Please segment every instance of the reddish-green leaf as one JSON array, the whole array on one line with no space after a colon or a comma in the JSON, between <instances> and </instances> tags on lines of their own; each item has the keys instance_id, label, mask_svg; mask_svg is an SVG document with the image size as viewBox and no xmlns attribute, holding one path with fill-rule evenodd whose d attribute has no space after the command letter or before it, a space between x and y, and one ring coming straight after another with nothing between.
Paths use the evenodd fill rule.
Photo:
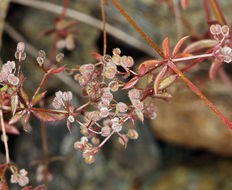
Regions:
<instances>
[{"instance_id":1,"label":"reddish-green leaf","mask_svg":"<svg viewBox=\"0 0 232 190\"><path fill-rule=\"evenodd\" d=\"M97 61L101 61L102 54L101 56L99 53L93 52L89 54L93 55L91 56L95 56L94 57Z\"/></svg>"},{"instance_id":2,"label":"reddish-green leaf","mask_svg":"<svg viewBox=\"0 0 232 190\"><path fill-rule=\"evenodd\" d=\"M181 0L181 5L183 9L186 9L188 5L188 0Z\"/></svg>"},{"instance_id":3,"label":"reddish-green leaf","mask_svg":"<svg viewBox=\"0 0 232 190\"><path fill-rule=\"evenodd\" d=\"M174 58L179 51L179 50L181 47L185 40L189 38L189 36L184 36L186 37L181 38L176 45L173 50L172 54L172 58Z\"/></svg>"},{"instance_id":4,"label":"reddish-green leaf","mask_svg":"<svg viewBox=\"0 0 232 190\"><path fill-rule=\"evenodd\" d=\"M146 67L143 63L143 66L142 64L140 68L139 66L138 74L140 77L144 75L146 72Z\"/></svg>"},{"instance_id":5,"label":"reddish-green leaf","mask_svg":"<svg viewBox=\"0 0 232 190\"><path fill-rule=\"evenodd\" d=\"M64 70L65 66L64 65L60 67L52 70L48 73L52 74L56 74L62 72Z\"/></svg>"},{"instance_id":6,"label":"reddish-green leaf","mask_svg":"<svg viewBox=\"0 0 232 190\"><path fill-rule=\"evenodd\" d=\"M36 105L41 99L43 99L47 91L44 91L44 92L37 94L34 99L32 103L32 105Z\"/></svg>"},{"instance_id":7,"label":"reddish-green leaf","mask_svg":"<svg viewBox=\"0 0 232 190\"><path fill-rule=\"evenodd\" d=\"M4 125L5 125L5 129L7 134L18 135L20 134L18 129L16 127L5 122ZM2 131L2 127L0 124L0 131Z\"/></svg>"},{"instance_id":8,"label":"reddish-green leaf","mask_svg":"<svg viewBox=\"0 0 232 190\"><path fill-rule=\"evenodd\" d=\"M190 45L185 48L183 52L185 53L189 53L191 54L195 52L207 49L211 49L212 48L217 44L216 40L204 39L205 40L200 40L190 44Z\"/></svg>"},{"instance_id":9,"label":"reddish-green leaf","mask_svg":"<svg viewBox=\"0 0 232 190\"><path fill-rule=\"evenodd\" d=\"M24 111L20 111L16 113L15 113L9 121L9 124L13 124L17 122L23 117L26 112L26 110L22 110Z\"/></svg>"},{"instance_id":10,"label":"reddish-green leaf","mask_svg":"<svg viewBox=\"0 0 232 190\"><path fill-rule=\"evenodd\" d=\"M18 95L16 94L14 95L12 95L11 98L11 107L12 115L14 115L16 111L18 104Z\"/></svg>"},{"instance_id":11,"label":"reddish-green leaf","mask_svg":"<svg viewBox=\"0 0 232 190\"><path fill-rule=\"evenodd\" d=\"M24 88L20 88L20 94L23 99L26 103L27 104L29 104L29 100L28 96L24 90L22 89Z\"/></svg>"},{"instance_id":12,"label":"reddish-green leaf","mask_svg":"<svg viewBox=\"0 0 232 190\"><path fill-rule=\"evenodd\" d=\"M123 90L128 89L132 87L137 83L139 78L137 76L133 78L127 83L125 85L123 88Z\"/></svg>"},{"instance_id":13,"label":"reddish-green leaf","mask_svg":"<svg viewBox=\"0 0 232 190\"><path fill-rule=\"evenodd\" d=\"M144 120L144 116L142 112L143 111L141 111L137 109L136 108L135 112L138 117L143 124Z\"/></svg>"},{"instance_id":14,"label":"reddish-green leaf","mask_svg":"<svg viewBox=\"0 0 232 190\"><path fill-rule=\"evenodd\" d=\"M32 113L40 120L46 122L53 122L58 121L64 119L65 119L66 116L63 114L55 114L53 115L49 113L40 111L36 111L32 109Z\"/></svg>"},{"instance_id":15,"label":"reddish-green leaf","mask_svg":"<svg viewBox=\"0 0 232 190\"><path fill-rule=\"evenodd\" d=\"M212 82L215 78L218 71L221 67L222 63L222 61L218 59L214 59L214 60L211 64L209 71L209 77Z\"/></svg>"},{"instance_id":16,"label":"reddish-green leaf","mask_svg":"<svg viewBox=\"0 0 232 190\"><path fill-rule=\"evenodd\" d=\"M0 92L2 92L8 90L9 86L7 85L3 86L1 89L0 87Z\"/></svg>"},{"instance_id":17,"label":"reddish-green leaf","mask_svg":"<svg viewBox=\"0 0 232 190\"><path fill-rule=\"evenodd\" d=\"M165 58L168 59L170 55L169 40L169 38L168 37L164 39L162 43L162 47L163 53Z\"/></svg>"},{"instance_id":18,"label":"reddish-green leaf","mask_svg":"<svg viewBox=\"0 0 232 190\"><path fill-rule=\"evenodd\" d=\"M145 62L141 63L138 69L140 69L142 66L143 65L147 68L156 67L157 68L162 65L165 61L157 60L146 60L148 61L143 61Z\"/></svg>"},{"instance_id":19,"label":"reddish-green leaf","mask_svg":"<svg viewBox=\"0 0 232 190\"><path fill-rule=\"evenodd\" d=\"M30 110L29 112L28 110L24 121L24 128L23 126L24 131L28 131L27 130L26 128L30 118L31 114Z\"/></svg>"},{"instance_id":20,"label":"reddish-green leaf","mask_svg":"<svg viewBox=\"0 0 232 190\"><path fill-rule=\"evenodd\" d=\"M175 82L175 81L177 77L177 75L175 74L173 75L169 75L171 76L166 77L161 81L159 85L158 90L162 90L166 88Z\"/></svg>"},{"instance_id":21,"label":"reddish-green leaf","mask_svg":"<svg viewBox=\"0 0 232 190\"><path fill-rule=\"evenodd\" d=\"M165 75L167 71L168 67L166 64L161 70L156 77L154 84L154 93L157 94L158 92L158 88L161 81Z\"/></svg>"}]
</instances>

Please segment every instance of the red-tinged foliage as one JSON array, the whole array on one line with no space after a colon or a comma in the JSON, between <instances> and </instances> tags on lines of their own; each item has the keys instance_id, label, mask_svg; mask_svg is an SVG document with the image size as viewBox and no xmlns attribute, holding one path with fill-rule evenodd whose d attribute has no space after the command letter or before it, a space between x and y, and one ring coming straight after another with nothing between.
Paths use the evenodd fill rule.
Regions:
<instances>
[{"instance_id":1,"label":"red-tinged foliage","mask_svg":"<svg viewBox=\"0 0 232 190\"><path fill-rule=\"evenodd\" d=\"M14 115L18 106L19 101L18 96L17 94L13 95L11 97L11 107L12 115Z\"/></svg>"},{"instance_id":2,"label":"red-tinged foliage","mask_svg":"<svg viewBox=\"0 0 232 190\"><path fill-rule=\"evenodd\" d=\"M9 121L9 124L13 124L17 122L23 117L26 112L26 110L24 110L22 111L16 112Z\"/></svg>"},{"instance_id":3,"label":"red-tinged foliage","mask_svg":"<svg viewBox=\"0 0 232 190\"><path fill-rule=\"evenodd\" d=\"M157 94L158 92L159 85L166 73L168 69L168 67L169 66L165 65L158 74L155 79L154 86L154 93Z\"/></svg>"},{"instance_id":4,"label":"red-tinged foliage","mask_svg":"<svg viewBox=\"0 0 232 190\"><path fill-rule=\"evenodd\" d=\"M27 124L29 123L29 121L31 114L31 112L29 111L28 110L25 118L24 121L24 128L23 126L24 131L27 131L26 126L27 128Z\"/></svg>"},{"instance_id":5,"label":"red-tinged foliage","mask_svg":"<svg viewBox=\"0 0 232 190\"><path fill-rule=\"evenodd\" d=\"M222 63L222 61L218 59L214 59L214 60L211 64L209 71L209 77L212 82L215 78L217 73L221 67Z\"/></svg>"},{"instance_id":6,"label":"red-tinged foliage","mask_svg":"<svg viewBox=\"0 0 232 190\"><path fill-rule=\"evenodd\" d=\"M31 110L34 115L40 120L44 122L54 122L59 121L65 119L66 116L63 114L53 114L53 115L49 113L40 111L36 111L32 109L33 110Z\"/></svg>"},{"instance_id":7,"label":"red-tinged foliage","mask_svg":"<svg viewBox=\"0 0 232 190\"><path fill-rule=\"evenodd\" d=\"M217 43L216 40L206 39L202 40L200 40L192 43L189 45L184 49L183 53L188 53L190 54L204 50L210 49L214 47Z\"/></svg>"},{"instance_id":8,"label":"red-tinged foliage","mask_svg":"<svg viewBox=\"0 0 232 190\"><path fill-rule=\"evenodd\" d=\"M62 72L64 70L65 66L64 65L55 69L53 69L50 71L48 72L51 74L56 74Z\"/></svg>"},{"instance_id":9,"label":"red-tinged foliage","mask_svg":"<svg viewBox=\"0 0 232 190\"><path fill-rule=\"evenodd\" d=\"M160 83L158 89L158 90L162 90L173 84L176 80L177 79L177 75L175 74L168 76L163 79Z\"/></svg>"},{"instance_id":10,"label":"red-tinged foliage","mask_svg":"<svg viewBox=\"0 0 232 190\"><path fill-rule=\"evenodd\" d=\"M139 78L137 75L136 77L132 78L128 83L127 82L123 88L123 90L125 90L133 87L133 85L134 87L137 82L138 82Z\"/></svg>"},{"instance_id":11,"label":"red-tinged foliage","mask_svg":"<svg viewBox=\"0 0 232 190\"><path fill-rule=\"evenodd\" d=\"M24 101L28 106L29 103L29 98L27 94L23 89L24 88L20 88L20 94Z\"/></svg>"},{"instance_id":12,"label":"red-tinged foliage","mask_svg":"<svg viewBox=\"0 0 232 190\"><path fill-rule=\"evenodd\" d=\"M146 72L146 67L143 63L140 68L139 66L138 75L138 76L142 77Z\"/></svg>"},{"instance_id":13,"label":"red-tinged foliage","mask_svg":"<svg viewBox=\"0 0 232 190\"><path fill-rule=\"evenodd\" d=\"M142 67L143 64L146 68L152 68L150 67L155 68L153 67L157 68L162 65L165 61L157 60L149 60L142 62L139 67L138 69L140 69L140 67Z\"/></svg>"},{"instance_id":14,"label":"red-tinged foliage","mask_svg":"<svg viewBox=\"0 0 232 190\"><path fill-rule=\"evenodd\" d=\"M165 58L168 59L170 55L169 39L168 37L164 39L162 43L162 50Z\"/></svg>"},{"instance_id":15,"label":"red-tinged foliage","mask_svg":"<svg viewBox=\"0 0 232 190\"><path fill-rule=\"evenodd\" d=\"M93 52L89 54L93 55L91 56L95 56L94 57L97 61L101 61L102 54L101 56L99 53Z\"/></svg>"},{"instance_id":16,"label":"red-tinged foliage","mask_svg":"<svg viewBox=\"0 0 232 190\"><path fill-rule=\"evenodd\" d=\"M45 97L47 91L40 93L36 95L32 102L32 105L35 105L41 100Z\"/></svg>"},{"instance_id":17,"label":"red-tinged foliage","mask_svg":"<svg viewBox=\"0 0 232 190\"><path fill-rule=\"evenodd\" d=\"M188 5L188 0L181 0L181 5L183 9L186 9Z\"/></svg>"},{"instance_id":18,"label":"red-tinged foliage","mask_svg":"<svg viewBox=\"0 0 232 190\"><path fill-rule=\"evenodd\" d=\"M4 125L5 123L5 129L7 134L18 135L20 134L19 130L14 126L9 124L5 122ZM0 131L2 131L2 127L0 124Z\"/></svg>"},{"instance_id":19,"label":"red-tinged foliage","mask_svg":"<svg viewBox=\"0 0 232 190\"><path fill-rule=\"evenodd\" d=\"M174 58L176 56L180 49L182 45L185 41L186 40L190 37L188 36L184 36L186 37L181 38L175 46L172 53L172 58Z\"/></svg>"}]
</instances>

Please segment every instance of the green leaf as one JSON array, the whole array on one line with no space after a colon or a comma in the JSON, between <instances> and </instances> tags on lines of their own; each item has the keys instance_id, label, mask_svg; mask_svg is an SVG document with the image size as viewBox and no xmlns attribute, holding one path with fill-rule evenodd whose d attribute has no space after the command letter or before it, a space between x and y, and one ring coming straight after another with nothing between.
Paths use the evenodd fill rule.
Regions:
<instances>
[{"instance_id":1,"label":"green leaf","mask_svg":"<svg viewBox=\"0 0 232 190\"><path fill-rule=\"evenodd\" d=\"M175 82L175 81L177 77L177 75L171 75L169 76L164 78L160 83L158 89L161 90L166 88Z\"/></svg>"},{"instance_id":2,"label":"green leaf","mask_svg":"<svg viewBox=\"0 0 232 190\"><path fill-rule=\"evenodd\" d=\"M3 86L1 89L0 87L0 92L7 91L9 87L10 86L7 85Z\"/></svg>"},{"instance_id":3,"label":"green leaf","mask_svg":"<svg viewBox=\"0 0 232 190\"><path fill-rule=\"evenodd\" d=\"M144 116L142 112L143 111L141 111L137 109L136 108L135 112L138 117L143 124L144 120Z\"/></svg>"}]
</instances>

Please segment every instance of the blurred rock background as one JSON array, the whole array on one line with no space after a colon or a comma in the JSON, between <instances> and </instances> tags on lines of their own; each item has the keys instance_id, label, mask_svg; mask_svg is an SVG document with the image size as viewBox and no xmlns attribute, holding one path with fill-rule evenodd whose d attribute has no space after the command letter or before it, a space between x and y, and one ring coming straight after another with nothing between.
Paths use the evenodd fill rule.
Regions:
<instances>
[{"instance_id":1,"label":"blurred rock background","mask_svg":"<svg viewBox=\"0 0 232 190\"><path fill-rule=\"evenodd\" d=\"M57 123L47 125L49 148L50 154L54 156L61 156L63 160L50 163L53 179L50 185L50 189L58 189L72 190L76 189L91 190L106 190L110 189L117 190L125 189L135 190L140 189L171 190L232 190L232 164L231 160L232 150L232 133L201 100L192 93L180 80L170 91L173 95L173 99L169 102L153 100L158 109L157 118L153 121L146 121L145 124L136 123L139 134L139 139L129 143L126 150L119 145L116 137L104 146L103 150L98 154L96 162L90 165L85 164L79 152L73 150L73 143L80 138L79 128L73 126L71 135L66 128L65 123ZM118 0L140 27L159 45L165 37L170 36L172 46L178 39L174 15L167 5L154 0ZM42 49L49 53L54 36L44 37L38 37L43 30L54 27L53 22L55 15L46 11L11 3L8 10L6 20L1 10L1 27L4 21L11 26L33 46L37 49ZM33 160L43 155L41 142L39 122L35 118L31 123L31 133L22 132L20 136L10 136L9 141L12 160L16 162L20 168L28 169L32 185L39 184L36 180L36 166L29 165ZM62 50L65 54L64 62L69 67L88 63L95 61L89 52L102 52L102 32L95 28L84 23L80 22L77 27L80 32L75 41L75 47L74 51ZM218 79L213 83L208 81L207 71L210 63L205 62L199 67L194 68L188 75L192 80L213 103L232 121L232 97L226 86ZM182 11L185 19L190 23L196 31L203 35L207 28L204 12L202 10L202 1L189 1L189 5L186 11ZM143 41L139 35L118 12L110 2L106 10L107 22L137 39ZM108 35L108 53L111 53L112 48L119 47L124 55L130 55L135 58L135 62L138 63L145 59L151 58L151 56L124 42ZM23 66L27 78L26 87L29 93L34 90L43 75L34 59L29 53L26 62ZM69 7L101 20L99 0L71 0ZM12 60L17 42L6 31L3 35L0 56L2 61ZM57 90L72 90L65 83L55 78L51 78L49 85L47 100L51 99ZM232 2L228 0L219 1L228 22L230 24ZM81 104L82 98L76 93L75 104ZM62 0L48 0L47 2L62 5ZM227 65L226 69L231 74L231 68ZM12 185L10 189L18 189L17 186ZM184 35L190 34L184 28ZM78 84L72 88L74 90L79 88ZM1 144L1 151L4 150ZM5 0L4 3L10 3Z\"/></svg>"}]
</instances>

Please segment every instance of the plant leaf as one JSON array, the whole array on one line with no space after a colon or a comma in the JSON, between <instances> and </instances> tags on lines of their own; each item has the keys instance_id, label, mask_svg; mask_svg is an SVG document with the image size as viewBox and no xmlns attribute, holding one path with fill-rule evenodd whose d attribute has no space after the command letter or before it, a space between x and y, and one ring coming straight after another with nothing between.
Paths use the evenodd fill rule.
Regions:
<instances>
[{"instance_id":1,"label":"plant leaf","mask_svg":"<svg viewBox=\"0 0 232 190\"><path fill-rule=\"evenodd\" d=\"M25 91L24 91L22 87L20 89L20 94L23 99L26 103L27 104L29 104L29 100L28 96Z\"/></svg>"},{"instance_id":2,"label":"plant leaf","mask_svg":"<svg viewBox=\"0 0 232 190\"><path fill-rule=\"evenodd\" d=\"M44 91L44 92L37 94L34 99L32 103L32 105L36 105L41 99L43 99L47 91Z\"/></svg>"},{"instance_id":3,"label":"plant leaf","mask_svg":"<svg viewBox=\"0 0 232 190\"><path fill-rule=\"evenodd\" d=\"M146 67L143 63L143 66L142 64L140 68L139 66L138 74L141 78L146 72Z\"/></svg>"},{"instance_id":4,"label":"plant leaf","mask_svg":"<svg viewBox=\"0 0 232 190\"><path fill-rule=\"evenodd\" d=\"M137 77L132 78L128 83L127 82L123 88L123 90L128 89L134 86L138 81L139 77L135 76Z\"/></svg>"},{"instance_id":5,"label":"plant leaf","mask_svg":"<svg viewBox=\"0 0 232 190\"><path fill-rule=\"evenodd\" d=\"M65 67L65 65L62 66L57 68L50 71L48 72L51 74L55 74L59 73L63 71Z\"/></svg>"},{"instance_id":6,"label":"plant leaf","mask_svg":"<svg viewBox=\"0 0 232 190\"><path fill-rule=\"evenodd\" d=\"M137 109L136 108L135 112L138 117L143 124L144 120L144 116L142 112L143 111L141 111Z\"/></svg>"},{"instance_id":7,"label":"plant leaf","mask_svg":"<svg viewBox=\"0 0 232 190\"><path fill-rule=\"evenodd\" d=\"M53 122L58 121L64 119L65 119L66 115L65 117L65 114L60 114L52 115L49 113L40 111L36 111L32 109L33 110L31 110L34 115L40 120L46 122Z\"/></svg>"},{"instance_id":8,"label":"plant leaf","mask_svg":"<svg viewBox=\"0 0 232 190\"><path fill-rule=\"evenodd\" d=\"M188 5L188 0L181 0L181 5L183 9L186 9Z\"/></svg>"},{"instance_id":9,"label":"plant leaf","mask_svg":"<svg viewBox=\"0 0 232 190\"><path fill-rule=\"evenodd\" d=\"M171 76L166 77L161 81L159 85L158 90L162 90L166 88L175 82L175 81L177 77L177 75L175 74L173 75L169 75Z\"/></svg>"},{"instance_id":10,"label":"plant leaf","mask_svg":"<svg viewBox=\"0 0 232 190\"><path fill-rule=\"evenodd\" d=\"M16 111L18 104L18 95L16 94L14 95L12 95L11 98L11 107L12 115L14 115Z\"/></svg>"},{"instance_id":11,"label":"plant leaf","mask_svg":"<svg viewBox=\"0 0 232 190\"><path fill-rule=\"evenodd\" d=\"M94 57L97 61L101 61L102 54L101 56L100 54L95 52L94 52L89 53L93 56L94 56Z\"/></svg>"},{"instance_id":12,"label":"plant leaf","mask_svg":"<svg viewBox=\"0 0 232 190\"><path fill-rule=\"evenodd\" d=\"M193 43L192 43L184 49L183 53L189 53L191 54L195 52L207 49L211 49L212 48L217 44L216 40L204 39L205 40L200 40Z\"/></svg>"},{"instance_id":13,"label":"plant leaf","mask_svg":"<svg viewBox=\"0 0 232 190\"><path fill-rule=\"evenodd\" d=\"M2 92L8 90L9 86L7 85L3 86L1 89L0 87L0 92Z\"/></svg>"},{"instance_id":14,"label":"plant leaf","mask_svg":"<svg viewBox=\"0 0 232 190\"><path fill-rule=\"evenodd\" d=\"M167 71L168 67L169 66L165 65L158 74L155 79L154 86L154 93L157 94L158 92L158 88L161 81L165 75Z\"/></svg>"},{"instance_id":15,"label":"plant leaf","mask_svg":"<svg viewBox=\"0 0 232 190\"><path fill-rule=\"evenodd\" d=\"M157 68L162 65L165 61L157 60L148 60L143 62L142 62L139 67L138 70L143 66L141 65L145 65L146 68L156 67Z\"/></svg>"},{"instance_id":16,"label":"plant leaf","mask_svg":"<svg viewBox=\"0 0 232 190\"><path fill-rule=\"evenodd\" d=\"M215 58L211 65L209 71L209 77L212 82L215 78L218 71L221 67L222 63L222 61L220 61L220 60L216 58L216 60Z\"/></svg>"},{"instance_id":17,"label":"plant leaf","mask_svg":"<svg viewBox=\"0 0 232 190\"><path fill-rule=\"evenodd\" d=\"M7 134L18 135L20 134L19 130L14 126L9 124L5 122L4 121L5 127L5 129ZM2 127L0 124L0 131L2 131Z\"/></svg>"},{"instance_id":18,"label":"plant leaf","mask_svg":"<svg viewBox=\"0 0 232 190\"><path fill-rule=\"evenodd\" d=\"M189 38L189 36L184 36L186 37L181 38L177 43L173 50L172 54L172 58L174 58L178 52L185 40Z\"/></svg>"},{"instance_id":19,"label":"plant leaf","mask_svg":"<svg viewBox=\"0 0 232 190\"><path fill-rule=\"evenodd\" d=\"M13 124L17 122L23 117L26 112L26 110L22 110L24 111L20 111L14 114L9 121L9 124Z\"/></svg>"},{"instance_id":20,"label":"plant leaf","mask_svg":"<svg viewBox=\"0 0 232 190\"><path fill-rule=\"evenodd\" d=\"M169 40L169 38L168 37L164 39L162 43L162 47L163 53L165 58L168 59L170 55Z\"/></svg>"},{"instance_id":21,"label":"plant leaf","mask_svg":"<svg viewBox=\"0 0 232 190\"><path fill-rule=\"evenodd\" d=\"M29 121L31 115L31 111L27 111L27 112L24 122L24 128L23 126L24 131L28 131L27 130L26 128Z\"/></svg>"}]
</instances>

